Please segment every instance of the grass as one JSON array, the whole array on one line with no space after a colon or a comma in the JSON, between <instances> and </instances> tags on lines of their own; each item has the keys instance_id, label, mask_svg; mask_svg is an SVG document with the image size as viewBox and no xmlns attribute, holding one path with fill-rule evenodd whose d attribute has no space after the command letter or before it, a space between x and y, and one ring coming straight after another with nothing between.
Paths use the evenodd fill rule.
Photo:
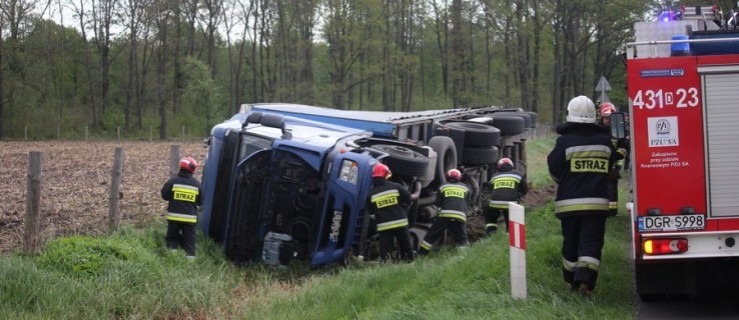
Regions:
<instances>
[{"instance_id":1,"label":"grass","mask_svg":"<svg viewBox=\"0 0 739 320\"><path fill-rule=\"evenodd\" d=\"M110 237L79 237L61 238L49 243L41 255L34 257L15 255L0 259L0 319L89 319L93 318L210 319L236 318L241 319L589 319L617 319L634 318L636 313L632 287L633 277L626 248L629 239L628 220L624 215L609 219L600 277L593 298L585 299L565 289L561 276L560 231L551 203L541 208L528 208L526 219L528 299L512 299L510 293L508 237L502 232L462 250L445 249L409 264L380 265L361 261L345 267L332 266L314 270L302 262L281 268L269 268L258 263L237 268L223 257L221 248L199 233L198 240L198 258L193 262L187 261L183 252L170 252L164 248L164 224L160 223L145 229L123 228ZM545 157L554 139L531 141L528 151L529 174L535 186L548 180Z\"/></svg>"}]
</instances>

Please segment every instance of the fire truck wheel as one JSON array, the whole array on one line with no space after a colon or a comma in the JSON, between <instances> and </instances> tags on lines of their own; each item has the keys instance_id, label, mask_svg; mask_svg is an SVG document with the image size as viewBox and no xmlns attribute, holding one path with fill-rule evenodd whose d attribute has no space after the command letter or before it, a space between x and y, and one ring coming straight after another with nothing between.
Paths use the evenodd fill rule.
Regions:
<instances>
[{"instance_id":1,"label":"fire truck wheel","mask_svg":"<svg viewBox=\"0 0 739 320\"><path fill-rule=\"evenodd\" d=\"M386 157L384 163L390 167L394 175L417 177L425 175L429 162L429 158L415 151L405 147L396 145L379 144L372 147L388 154L388 157Z\"/></svg>"},{"instance_id":2,"label":"fire truck wheel","mask_svg":"<svg viewBox=\"0 0 739 320\"><path fill-rule=\"evenodd\" d=\"M473 147L465 146L463 152L463 158L461 161L462 165L470 166L490 164L494 165L498 159L498 148L494 146L484 147Z\"/></svg>"},{"instance_id":3,"label":"fire truck wheel","mask_svg":"<svg viewBox=\"0 0 739 320\"><path fill-rule=\"evenodd\" d=\"M436 185L440 185L445 182L445 174L449 169L457 168L458 158L455 143L450 137L442 136L434 136L429 140L428 145L430 147L437 153L437 159L435 171L435 175L433 183Z\"/></svg>"},{"instance_id":4,"label":"fire truck wheel","mask_svg":"<svg viewBox=\"0 0 739 320\"><path fill-rule=\"evenodd\" d=\"M500 144L500 140L501 130L495 127L486 124L471 122L449 122L444 125L450 128L460 129L465 131L464 140L464 146L496 146Z\"/></svg>"},{"instance_id":5,"label":"fire truck wheel","mask_svg":"<svg viewBox=\"0 0 739 320\"><path fill-rule=\"evenodd\" d=\"M510 135L523 133L525 130L525 123L524 119L516 115L512 115L497 113L493 115L493 125L498 128L503 135Z\"/></svg>"}]
</instances>

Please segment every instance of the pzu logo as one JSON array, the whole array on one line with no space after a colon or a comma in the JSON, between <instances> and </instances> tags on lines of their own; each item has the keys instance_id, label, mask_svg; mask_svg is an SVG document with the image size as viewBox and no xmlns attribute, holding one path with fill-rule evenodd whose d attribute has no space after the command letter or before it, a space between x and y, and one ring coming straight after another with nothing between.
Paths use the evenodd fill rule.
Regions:
<instances>
[{"instance_id":1,"label":"pzu logo","mask_svg":"<svg viewBox=\"0 0 739 320\"><path fill-rule=\"evenodd\" d=\"M655 129L656 127L657 134L669 134L670 132L670 125L669 121L663 119L658 121L655 124Z\"/></svg>"}]
</instances>

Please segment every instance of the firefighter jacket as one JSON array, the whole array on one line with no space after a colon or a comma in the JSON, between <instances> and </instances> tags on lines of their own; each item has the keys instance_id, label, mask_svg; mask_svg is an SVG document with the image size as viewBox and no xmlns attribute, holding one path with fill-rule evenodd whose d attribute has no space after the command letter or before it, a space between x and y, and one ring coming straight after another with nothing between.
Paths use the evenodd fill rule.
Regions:
<instances>
[{"instance_id":1,"label":"firefighter jacket","mask_svg":"<svg viewBox=\"0 0 739 320\"><path fill-rule=\"evenodd\" d=\"M466 221L470 198L470 192L468 188L464 183L456 181L450 181L440 186L437 198L437 204L439 208L438 216Z\"/></svg>"},{"instance_id":2,"label":"firefighter jacket","mask_svg":"<svg viewBox=\"0 0 739 320\"><path fill-rule=\"evenodd\" d=\"M167 220L171 221L189 223L193 224L197 222L197 207L202 205L202 187L198 180L193 177L191 173L185 170L180 170L178 174L167 181L161 189L161 195L164 200L168 201L167 214Z\"/></svg>"},{"instance_id":3,"label":"firefighter jacket","mask_svg":"<svg viewBox=\"0 0 739 320\"><path fill-rule=\"evenodd\" d=\"M547 158L549 172L554 181L558 183L558 188L555 201L555 213L558 218L587 214L608 215L608 174L617 157L612 145L607 129L595 124L573 123L566 123L557 127L556 131L560 134L553 149L549 154Z\"/></svg>"},{"instance_id":4,"label":"firefighter jacket","mask_svg":"<svg viewBox=\"0 0 739 320\"><path fill-rule=\"evenodd\" d=\"M508 202L518 202L528 191L526 180L520 173L514 170L507 170L505 171L500 171L494 174L489 182L492 188L492 191L490 195L489 206L490 208L501 209L508 209Z\"/></svg>"},{"instance_id":5,"label":"firefighter jacket","mask_svg":"<svg viewBox=\"0 0 739 320\"><path fill-rule=\"evenodd\" d=\"M389 181L383 178L372 178L373 187L370 192L370 195L366 205L372 215L374 215L377 223L377 231L384 231L408 226L407 211L412 202L410 193L401 185L397 183Z\"/></svg>"}]
</instances>

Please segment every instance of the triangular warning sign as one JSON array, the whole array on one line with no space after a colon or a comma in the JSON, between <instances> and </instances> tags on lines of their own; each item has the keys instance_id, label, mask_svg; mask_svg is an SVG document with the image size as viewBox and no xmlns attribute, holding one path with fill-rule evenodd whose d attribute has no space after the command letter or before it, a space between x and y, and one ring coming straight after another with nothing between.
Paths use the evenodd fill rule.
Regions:
<instances>
[{"instance_id":1,"label":"triangular warning sign","mask_svg":"<svg viewBox=\"0 0 739 320\"><path fill-rule=\"evenodd\" d=\"M609 83L604 76L601 76L601 77L597 85L596 86L595 91L611 91L611 87Z\"/></svg>"}]
</instances>

